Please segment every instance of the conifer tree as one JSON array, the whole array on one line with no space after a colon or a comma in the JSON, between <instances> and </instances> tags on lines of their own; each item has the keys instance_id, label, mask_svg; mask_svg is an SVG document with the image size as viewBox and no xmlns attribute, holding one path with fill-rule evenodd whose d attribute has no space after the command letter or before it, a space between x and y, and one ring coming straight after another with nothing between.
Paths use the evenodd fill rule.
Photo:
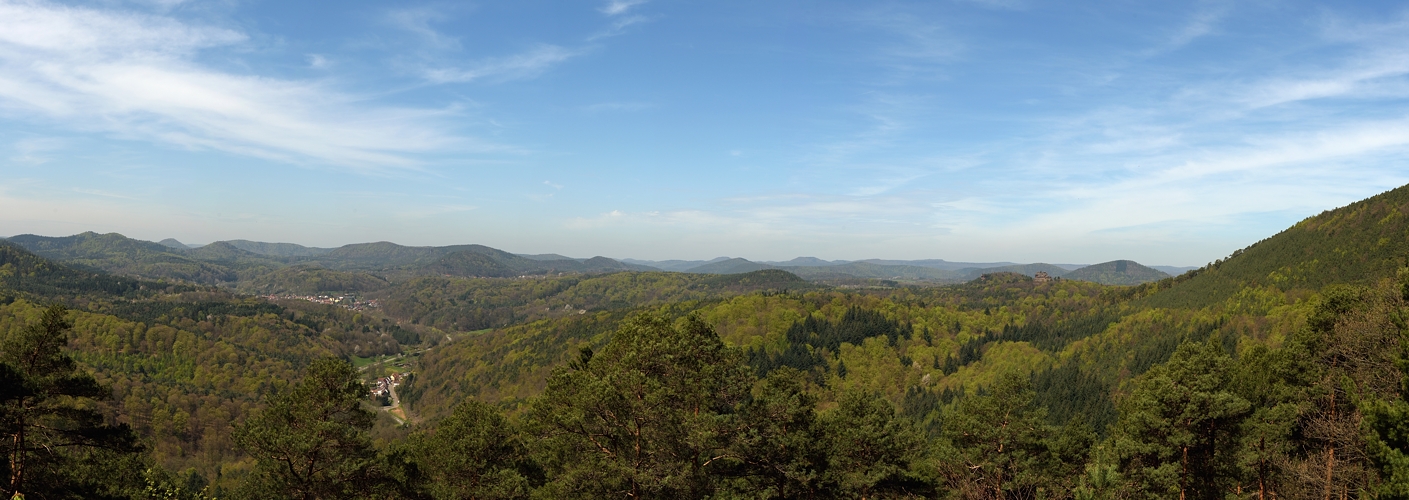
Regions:
<instances>
[{"instance_id":1,"label":"conifer tree","mask_svg":"<svg viewBox=\"0 0 1409 500\"><path fill-rule=\"evenodd\" d=\"M312 362L300 383L269 397L268 407L236 427L234 435L235 442L256 459L256 466L245 488L245 495L252 498L275 498L305 500L323 500L372 497L381 483L376 454L367 435L377 415L361 406L367 390L350 364L335 358L323 358Z\"/></svg>"},{"instance_id":2,"label":"conifer tree","mask_svg":"<svg viewBox=\"0 0 1409 500\"><path fill-rule=\"evenodd\" d=\"M136 458L140 448L133 433L126 425L110 425L91 403L108 397L110 393L91 376L78 368L74 360L64 353L68 333L73 326L63 305L54 305L44 310L39 321L0 342L0 427L6 435L0 439L0 450L4 451L5 497L22 494L28 497L49 499L112 498L131 483L140 483L143 464Z\"/></svg>"},{"instance_id":3,"label":"conifer tree","mask_svg":"<svg viewBox=\"0 0 1409 500\"><path fill-rule=\"evenodd\" d=\"M816 397L805 390L803 382L806 374L790 367L781 367L769 373L760 385L756 395L739 407L740 429L734 436L732 454L740 465L731 475L738 477L730 483L733 490L750 498L769 499L802 498L823 498L826 494L822 481L828 463L822 430L815 414Z\"/></svg>"},{"instance_id":4,"label":"conifer tree","mask_svg":"<svg viewBox=\"0 0 1409 500\"><path fill-rule=\"evenodd\" d=\"M932 488L932 482L917 469L926 455L927 444L920 433L908 419L898 416L892 403L878 394L850 391L842 394L837 408L823 414L821 420L823 442L827 448L827 469L821 480L825 489L831 492L832 498L902 498L928 494Z\"/></svg>"},{"instance_id":5,"label":"conifer tree","mask_svg":"<svg viewBox=\"0 0 1409 500\"><path fill-rule=\"evenodd\" d=\"M1052 490L1062 471L1057 470L1063 458L1055 448L1087 448L1089 443L1062 443L1068 446L1053 446L1057 432L1047 423L1047 410L1037 405L1030 378L1013 372L1002 376L987 394L963 398L946 414L941 435L952 448L945 469L949 486L966 498L1006 498L1014 496L1025 498L1037 495L1039 489ZM1084 457L1077 456L1073 461L1084 464Z\"/></svg>"},{"instance_id":6,"label":"conifer tree","mask_svg":"<svg viewBox=\"0 0 1409 500\"><path fill-rule=\"evenodd\" d=\"M1232 360L1222 349L1220 343L1212 340L1202 343L1187 342L1179 346L1166 364L1156 366L1137 379L1132 393L1121 402L1114 443L1122 474L1129 482L1127 488L1141 498L1214 499L1233 489L1238 476L1233 445L1239 423L1249 410L1249 402L1230 391Z\"/></svg>"},{"instance_id":7,"label":"conifer tree","mask_svg":"<svg viewBox=\"0 0 1409 500\"><path fill-rule=\"evenodd\" d=\"M475 400L469 400L456 407L453 414L437 423L433 430L417 432L409 440L410 455L422 476L424 487L436 500L489 499L504 499L527 498L531 488L530 478L534 476L532 464L527 460L526 452L513 427L497 408Z\"/></svg>"},{"instance_id":8,"label":"conifer tree","mask_svg":"<svg viewBox=\"0 0 1409 500\"><path fill-rule=\"evenodd\" d=\"M543 488L547 496L585 498L700 498L713 492L732 460L728 437L738 422L733 410L747 395L753 378L739 351L726 347L711 328L696 316L685 317L676 326L663 317L646 314L627 320L604 348L571 368L560 368L551 376L543 393L532 404L527 417L540 459L551 479Z\"/></svg>"}]
</instances>

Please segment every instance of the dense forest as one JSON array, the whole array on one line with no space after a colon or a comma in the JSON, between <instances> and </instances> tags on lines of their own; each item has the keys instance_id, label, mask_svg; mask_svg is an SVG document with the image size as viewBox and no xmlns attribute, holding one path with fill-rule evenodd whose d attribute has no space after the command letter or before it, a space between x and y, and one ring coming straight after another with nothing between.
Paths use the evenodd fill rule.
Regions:
<instances>
[{"instance_id":1,"label":"dense forest","mask_svg":"<svg viewBox=\"0 0 1409 500\"><path fill-rule=\"evenodd\" d=\"M205 257L106 235L0 243L0 419L5 491L33 498L1214 498L1409 498L1409 227L1409 186L1314 217L1196 271L1128 287L1069 278L1041 282L998 268L965 283L941 286L874 280L833 287L775 268L719 275L651 271L613 262L516 256L473 245L435 249L376 244L349 249L278 248L282 255L259 254L233 244L204 246ZM368 381L393 372L411 372L397 389L402 420L368 396ZM377 307L349 307L269 294L327 292L379 294ZM1110 281L1153 270L1119 260L1087 270Z\"/></svg>"}]
</instances>

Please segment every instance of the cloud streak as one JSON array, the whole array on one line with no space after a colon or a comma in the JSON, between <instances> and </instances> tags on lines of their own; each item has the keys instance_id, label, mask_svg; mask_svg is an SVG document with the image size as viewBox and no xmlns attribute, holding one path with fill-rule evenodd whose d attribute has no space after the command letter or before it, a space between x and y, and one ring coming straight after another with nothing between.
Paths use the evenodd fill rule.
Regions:
<instances>
[{"instance_id":1,"label":"cloud streak","mask_svg":"<svg viewBox=\"0 0 1409 500\"><path fill-rule=\"evenodd\" d=\"M583 50L566 48L555 45L543 44L521 53L505 57L486 59L465 68L433 68L424 71L424 77L429 81L436 84L455 83L465 83L486 80L499 82L537 77L549 68L581 54Z\"/></svg>"},{"instance_id":2,"label":"cloud streak","mask_svg":"<svg viewBox=\"0 0 1409 500\"><path fill-rule=\"evenodd\" d=\"M452 110L379 107L319 82L236 74L204 67L194 61L200 51L238 47L249 39L242 33L224 28L186 24L171 18L51 4L0 0L0 111L15 115L35 115L79 130L105 132L128 138L298 163L328 164L367 173L420 168L416 154L458 148L478 151L495 150L498 146L448 135L433 124L452 114Z\"/></svg>"},{"instance_id":3,"label":"cloud streak","mask_svg":"<svg viewBox=\"0 0 1409 500\"><path fill-rule=\"evenodd\" d=\"M623 14L636 6L646 3L649 0L611 0L599 10L609 16L614 16Z\"/></svg>"}]
</instances>

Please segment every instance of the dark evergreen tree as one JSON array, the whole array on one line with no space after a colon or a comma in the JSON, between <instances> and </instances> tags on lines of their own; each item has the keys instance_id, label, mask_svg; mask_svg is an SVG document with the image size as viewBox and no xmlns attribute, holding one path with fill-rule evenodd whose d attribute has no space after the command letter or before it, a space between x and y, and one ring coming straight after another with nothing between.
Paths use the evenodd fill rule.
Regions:
<instances>
[{"instance_id":1,"label":"dark evergreen tree","mask_svg":"<svg viewBox=\"0 0 1409 500\"><path fill-rule=\"evenodd\" d=\"M267 408L235 427L235 442L255 458L256 465L242 493L247 497L307 500L321 500L374 497L383 483L383 474L368 434L377 415L363 407L362 399L367 395L367 388L351 365L335 358L325 358L312 362L300 383L269 396Z\"/></svg>"},{"instance_id":2,"label":"dark evergreen tree","mask_svg":"<svg viewBox=\"0 0 1409 500\"><path fill-rule=\"evenodd\" d=\"M1071 471L1061 469L1064 463L1084 464L1090 437L1083 438L1075 430L1059 440L1057 431L1047 423L1047 410L1036 404L1031 382L1027 376L1012 373L1003 375L985 394L960 399L945 416L941 436L950 445L943 468L948 486L964 498L1033 498L1043 494L1051 495L1068 488L1061 483Z\"/></svg>"},{"instance_id":3,"label":"dark evergreen tree","mask_svg":"<svg viewBox=\"0 0 1409 500\"><path fill-rule=\"evenodd\" d=\"M142 472L147 466L140 458L135 436L126 425L111 425L95 408L94 402L107 398L110 394L92 376L81 370L64 351L72 325L63 306L55 305L44 310L39 320L0 342L0 427L5 434L0 446L5 454L5 496L23 493L27 498L59 499L120 498L141 486Z\"/></svg>"},{"instance_id":4,"label":"dark evergreen tree","mask_svg":"<svg viewBox=\"0 0 1409 500\"><path fill-rule=\"evenodd\" d=\"M419 486L437 500L498 499L528 498L533 485L531 481L537 474L515 429L496 408L473 399L460 404L451 415L437 423L432 430L417 432L408 441L409 454L418 471Z\"/></svg>"},{"instance_id":5,"label":"dark evergreen tree","mask_svg":"<svg viewBox=\"0 0 1409 500\"><path fill-rule=\"evenodd\" d=\"M683 319L678 326L659 316L641 314L625 322L605 348L587 360L583 369L556 369L542 395L533 402L527 416L539 459L550 477L542 493L561 498L700 498L714 491L730 465L729 436L737 424L734 408L747 397L753 378L739 351L726 347L711 328L694 315Z\"/></svg>"},{"instance_id":6,"label":"dark evergreen tree","mask_svg":"<svg viewBox=\"0 0 1409 500\"><path fill-rule=\"evenodd\" d=\"M1156 366L1137 379L1132 392L1119 404L1120 416L1114 437L1115 450L1120 462L1120 471L1129 483L1126 488L1141 498L1166 498L1215 499L1234 489L1240 474L1236 466L1236 433L1243 417L1249 412L1249 402L1231 391L1232 361L1217 341L1201 343L1186 343L1179 346L1167 364Z\"/></svg>"},{"instance_id":7,"label":"dark evergreen tree","mask_svg":"<svg viewBox=\"0 0 1409 500\"><path fill-rule=\"evenodd\" d=\"M909 420L897 415L891 403L878 395L859 392L842 393L836 409L823 414L820 422L828 463L821 482L833 498L904 498L933 493L933 481L918 469L926 455L927 444L922 435Z\"/></svg>"},{"instance_id":8,"label":"dark evergreen tree","mask_svg":"<svg viewBox=\"0 0 1409 500\"><path fill-rule=\"evenodd\" d=\"M740 406L741 429L734 437L731 453L739 465L730 484L731 493L758 499L791 499L824 498L829 496L822 482L828 463L825 443L815 412L816 397L806 391L803 374L794 369L785 367L771 372L761 383L757 395Z\"/></svg>"}]
</instances>

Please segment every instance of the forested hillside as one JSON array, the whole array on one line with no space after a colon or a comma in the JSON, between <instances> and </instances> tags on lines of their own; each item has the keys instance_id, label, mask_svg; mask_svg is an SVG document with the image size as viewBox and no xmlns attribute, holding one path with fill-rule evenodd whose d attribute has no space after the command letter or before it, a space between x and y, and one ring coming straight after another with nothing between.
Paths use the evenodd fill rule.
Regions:
<instances>
[{"instance_id":1,"label":"forested hillside","mask_svg":"<svg viewBox=\"0 0 1409 500\"><path fill-rule=\"evenodd\" d=\"M1126 260L1120 260L1088 266L1060 274L1053 274L1053 276L1061 276L1067 279L1082 280L1112 285L1136 285L1171 277L1164 272L1147 267L1135 262Z\"/></svg>"},{"instance_id":2,"label":"forested hillside","mask_svg":"<svg viewBox=\"0 0 1409 500\"><path fill-rule=\"evenodd\" d=\"M1017 269L991 269L965 284L926 287L876 280L829 287L776 268L724 275L634 271L466 277L451 271L558 265L610 266L615 262L519 256L471 246L430 249L381 244L341 249L310 257L264 255L223 243L188 251L90 233L62 240L15 238L83 266L51 261L11 243L0 243L0 376L22 390L0 395L7 474L33 469L33 481L12 480L8 489L43 498L580 498L1396 498L1409 490L1409 377L1409 268L1403 260L1409 191L1403 188L1312 218L1203 269L1133 287L1081 281L1081 269L1041 283ZM265 271L234 288L114 275L98 265L145 269ZM378 306L241 295L322 292L334 288L377 296ZM369 396L365 381L407 371L397 388L398 421ZM1159 271L1121 260L1085 269L1105 281L1140 278ZM398 265L394 280L358 263ZM341 270L318 260L346 253Z\"/></svg>"},{"instance_id":3,"label":"forested hillside","mask_svg":"<svg viewBox=\"0 0 1409 500\"><path fill-rule=\"evenodd\" d=\"M1308 218L1272 237L1262 240L1192 273L1147 287L1160 291L1149 298L1150 304L1165 307L1206 307L1228 299L1246 289L1273 289L1284 293L1313 292L1336 283L1372 283L1409 264L1409 185Z\"/></svg>"}]
</instances>

